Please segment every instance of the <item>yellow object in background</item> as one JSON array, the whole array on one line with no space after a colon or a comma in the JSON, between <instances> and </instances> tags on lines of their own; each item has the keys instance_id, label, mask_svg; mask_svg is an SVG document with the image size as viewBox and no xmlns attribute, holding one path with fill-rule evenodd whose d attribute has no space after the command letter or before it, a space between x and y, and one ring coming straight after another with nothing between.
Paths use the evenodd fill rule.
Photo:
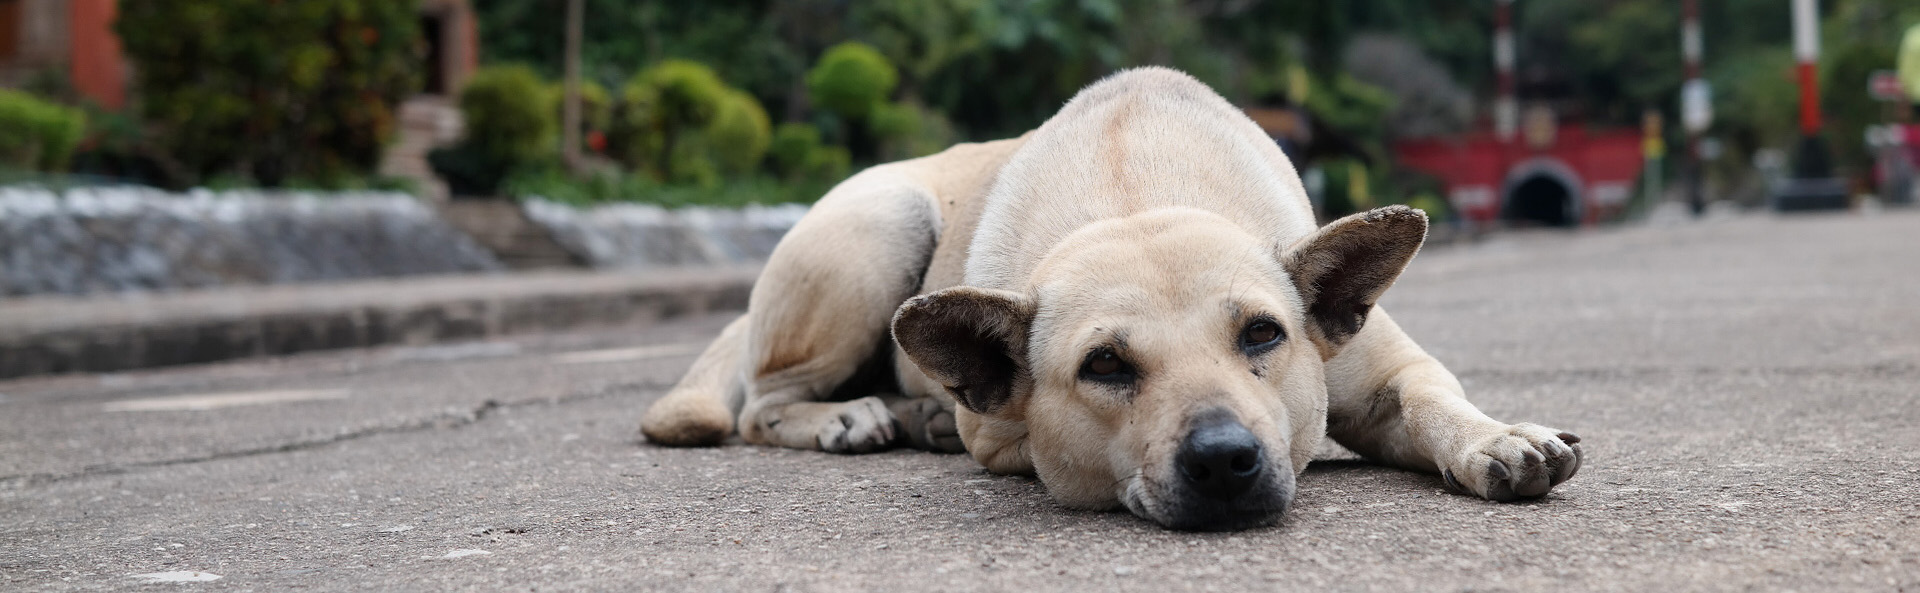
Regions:
<instances>
[{"instance_id":1,"label":"yellow object in background","mask_svg":"<svg viewBox=\"0 0 1920 593\"><path fill-rule=\"evenodd\" d=\"M1917 24L1907 30L1900 47L1897 60L1897 71L1900 84L1909 101L1920 103L1920 24Z\"/></svg>"},{"instance_id":2,"label":"yellow object in background","mask_svg":"<svg viewBox=\"0 0 1920 593\"><path fill-rule=\"evenodd\" d=\"M1356 211L1364 211L1373 208L1373 203L1370 196L1366 165L1358 161L1353 161L1349 163L1348 176L1348 195L1351 202Z\"/></svg>"}]
</instances>

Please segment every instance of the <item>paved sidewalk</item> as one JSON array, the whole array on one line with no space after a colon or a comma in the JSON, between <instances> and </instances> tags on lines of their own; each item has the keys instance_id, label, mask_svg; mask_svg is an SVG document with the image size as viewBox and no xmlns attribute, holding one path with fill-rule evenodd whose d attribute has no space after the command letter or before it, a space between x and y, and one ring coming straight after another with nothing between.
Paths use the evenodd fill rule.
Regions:
<instances>
[{"instance_id":1,"label":"paved sidewalk","mask_svg":"<svg viewBox=\"0 0 1920 593\"><path fill-rule=\"evenodd\" d=\"M690 314L743 308L758 267L618 273L543 272L391 279L318 284L295 284L87 298L42 297L0 300L0 378L64 372L103 372L340 348L424 343L615 324L641 324Z\"/></svg>"},{"instance_id":2,"label":"paved sidewalk","mask_svg":"<svg viewBox=\"0 0 1920 593\"><path fill-rule=\"evenodd\" d=\"M988 475L967 457L903 451L857 456L739 446L668 450L639 441L636 420L732 315L690 316L637 329L519 334L466 343L348 350L101 375L59 375L0 381L0 591L1024 591L1920 591L1920 211L1871 216L1745 217L1705 224L1497 236L1483 243L1425 251L1383 301L1403 327L1458 374L1478 406L1499 419L1534 421L1581 434L1589 458L1579 475L1539 502L1502 505L1448 493L1439 478L1344 460L1317 461L1304 472L1294 510L1276 527L1229 534L1172 533L1126 514L1062 510L1033 479ZM143 585L147 580L209 578L218 580Z\"/></svg>"}]
</instances>

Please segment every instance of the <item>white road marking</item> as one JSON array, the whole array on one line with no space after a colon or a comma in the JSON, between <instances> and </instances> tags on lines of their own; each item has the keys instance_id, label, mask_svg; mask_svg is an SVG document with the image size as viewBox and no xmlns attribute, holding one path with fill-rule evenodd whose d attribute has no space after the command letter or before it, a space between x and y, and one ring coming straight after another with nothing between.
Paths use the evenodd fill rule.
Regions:
<instances>
[{"instance_id":1,"label":"white road marking","mask_svg":"<svg viewBox=\"0 0 1920 593\"><path fill-rule=\"evenodd\" d=\"M201 411L237 406L345 399L351 393L345 389L315 389L311 390L284 390L187 395L117 401L104 404L103 410L110 412Z\"/></svg>"},{"instance_id":2,"label":"white road marking","mask_svg":"<svg viewBox=\"0 0 1920 593\"><path fill-rule=\"evenodd\" d=\"M441 557L445 559L451 559L477 555L491 555L492 553L484 550L474 549L457 549L452 551Z\"/></svg>"},{"instance_id":3,"label":"white road marking","mask_svg":"<svg viewBox=\"0 0 1920 593\"><path fill-rule=\"evenodd\" d=\"M509 342L483 342L479 343L396 348L388 354L389 360L400 361L449 362L471 359L503 357L518 354L521 350L520 344Z\"/></svg>"},{"instance_id":4,"label":"white road marking","mask_svg":"<svg viewBox=\"0 0 1920 593\"><path fill-rule=\"evenodd\" d=\"M196 571L174 571L133 575L132 578L141 579L149 583L178 582L201 582L218 580L224 577L220 575Z\"/></svg>"},{"instance_id":5,"label":"white road marking","mask_svg":"<svg viewBox=\"0 0 1920 593\"><path fill-rule=\"evenodd\" d=\"M683 343L655 346L596 350L572 352L555 355L552 360L559 364L576 364L622 362L696 354L704 350L706 343Z\"/></svg>"}]
</instances>

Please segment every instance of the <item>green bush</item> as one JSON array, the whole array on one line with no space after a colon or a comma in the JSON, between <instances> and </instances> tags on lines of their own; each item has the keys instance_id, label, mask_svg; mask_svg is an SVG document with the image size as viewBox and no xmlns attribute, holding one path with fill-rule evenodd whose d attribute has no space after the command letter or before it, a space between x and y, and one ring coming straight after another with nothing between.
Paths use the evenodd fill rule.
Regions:
<instances>
[{"instance_id":1,"label":"green bush","mask_svg":"<svg viewBox=\"0 0 1920 593\"><path fill-rule=\"evenodd\" d=\"M521 64L483 68L472 76L461 91L458 102L465 119L463 138L454 146L434 150L428 154L429 165L448 183L451 193L460 196L496 196L503 180L514 171L538 166L554 158L558 126L557 97L532 69Z\"/></svg>"},{"instance_id":2,"label":"green bush","mask_svg":"<svg viewBox=\"0 0 1920 593\"><path fill-rule=\"evenodd\" d=\"M815 105L834 113L850 121L864 120L872 110L886 100L898 83L898 73L893 64L872 47L858 42L844 42L827 50L806 77L807 88Z\"/></svg>"},{"instance_id":3,"label":"green bush","mask_svg":"<svg viewBox=\"0 0 1920 593\"><path fill-rule=\"evenodd\" d=\"M758 168L769 147L772 133L770 121L765 111L751 95L737 90L729 90L706 131L706 143L723 174L739 176L752 173Z\"/></svg>"},{"instance_id":4,"label":"green bush","mask_svg":"<svg viewBox=\"0 0 1920 593\"><path fill-rule=\"evenodd\" d=\"M945 117L917 103L908 102L878 104L870 113L867 120L868 129L880 143L878 156L881 161L892 161L928 155L944 149L953 143L955 135L952 125Z\"/></svg>"},{"instance_id":5,"label":"green bush","mask_svg":"<svg viewBox=\"0 0 1920 593\"><path fill-rule=\"evenodd\" d=\"M462 142L485 155L513 165L525 164L550 157L554 152L558 124L557 97L530 67L521 64L481 69L472 76L460 93L459 105L465 119L465 133Z\"/></svg>"},{"instance_id":6,"label":"green bush","mask_svg":"<svg viewBox=\"0 0 1920 593\"><path fill-rule=\"evenodd\" d=\"M168 2L121 2L114 28L131 63L142 114L157 134L155 154L164 156L177 186L218 174L241 174L273 187L290 178L315 179L369 173L378 166L383 147L397 130L396 104L418 87L418 16L416 2L407 0L331 0L324 2L263 2L256 0L180 0Z\"/></svg>"},{"instance_id":7,"label":"green bush","mask_svg":"<svg viewBox=\"0 0 1920 593\"><path fill-rule=\"evenodd\" d=\"M845 177L850 166L850 156L846 148L835 146L824 146L821 141L821 133L814 126L802 123L784 123L775 130L769 147L775 170L788 180L799 181L835 182Z\"/></svg>"},{"instance_id":8,"label":"green bush","mask_svg":"<svg viewBox=\"0 0 1920 593\"><path fill-rule=\"evenodd\" d=\"M46 171L64 170L75 148L85 131L87 119L83 111L44 101L25 93L0 89L0 130L8 130L0 135L0 163L13 168Z\"/></svg>"},{"instance_id":9,"label":"green bush","mask_svg":"<svg viewBox=\"0 0 1920 593\"><path fill-rule=\"evenodd\" d=\"M659 179L673 181L700 174L696 172L680 170L683 163L696 168L712 166L699 164L698 159L682 154L684 138L708 126L727 96L728 88L711 69L699 63L682 60L665 60L641 72L623 86L609 140L615 156L637 170L651 171Z\"/></svg>"}]
</instances>

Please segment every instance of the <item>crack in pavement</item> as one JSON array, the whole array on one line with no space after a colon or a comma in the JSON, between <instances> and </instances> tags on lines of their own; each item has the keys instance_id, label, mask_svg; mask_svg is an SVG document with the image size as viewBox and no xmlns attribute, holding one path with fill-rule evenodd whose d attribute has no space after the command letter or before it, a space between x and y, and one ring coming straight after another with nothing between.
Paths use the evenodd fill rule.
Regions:
<instances>
[{"instance_id":1,"label":"crack in pavement","mask_svg":"<svg viewBox=\"0 0 1920 593\"><path fill-rule=\"evenodd\" d=\"M34 473L0 476L0 486L19 487L38 485L94 476L122 474L138 470L308 450L373 436L414 432L431 429L457 429L480 422L497 410L540 405L558 405L588 401L619 395L664 390L672 384L655 381L613 383L595 390L556 397L509 402L488 399L469 410L443 413L407 422L344 430L331 435L266 446L178 458L117 464L98 464L85 467L78 471L61 473ZM1469 369L1458 371L1457 376L1464 378L1504 379L1550 377L1623 378L1674 375L1766 374L1797 376L1843 374L1894 376L1920 374L1920 365L1897 361L1883 361L1864 365L1830 365L1760 368L1685 367L1648 367L1549 369Z\"/></svg>"},{"instance_id":2,"label":"crack in pavement","mask_svg":"<svg viewBox=\"0 0 1920 593\"><path fill-rule=\"evenodd\" d=\"M77 471L61 473L46 472L0 476L0 485L13 488L40 485L94 476L123 474L137 470L183 465L315 449L338 443L374 436L415 432L432 429L449 430L462 428L481 422L498 410L545 405L552 406L597 400L609 397L661 391L672 385L656 381L612 383L595 390L554 397L508 402L488 399L465 411L447 412L396 424L387 424L340 431L330 435L265 446L177 458L117 464L112 463L87 466Z\"/></svg>"}]
</instances>

